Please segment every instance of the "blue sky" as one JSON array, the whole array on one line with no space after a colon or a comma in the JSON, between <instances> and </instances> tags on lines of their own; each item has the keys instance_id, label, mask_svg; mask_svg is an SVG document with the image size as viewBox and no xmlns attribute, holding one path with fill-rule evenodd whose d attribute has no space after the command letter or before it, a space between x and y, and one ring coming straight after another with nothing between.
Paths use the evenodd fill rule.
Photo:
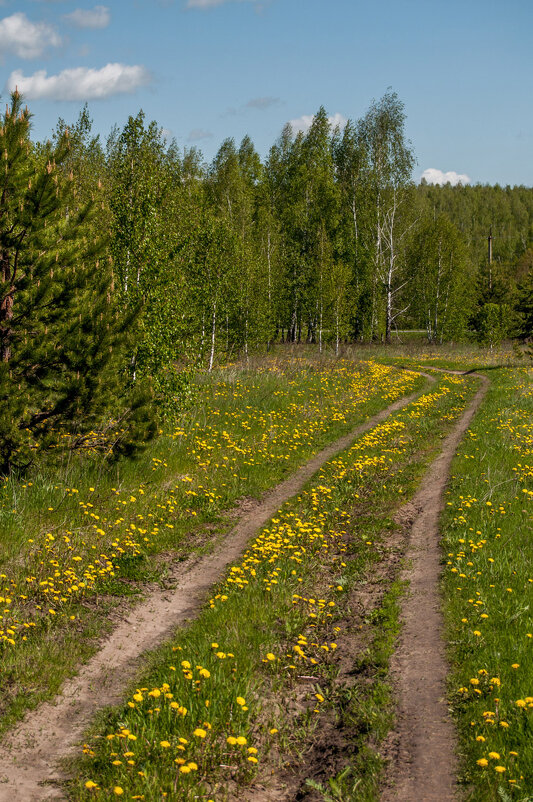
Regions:
<instances>
[{"instance_id":1,"label":"blue sky","mask_svg":"<svg viewBox=\"0 0 533 802\"><path fill-rule=\"evenodd\" d=\"M264 157L287 121L303 129L321 104L335 120L362 117L371 102L391 87L405 104L407 136L412 140L418 163L413 177L433 168L434 180L446 172L472 182L533 185L533 59L532 55L533 3L529 0L216 0L97 0L0 0L0 90L5 101L11 84L18 82L34 115L34 138L46 138L60 116L73 122L87 99L95 131L105 139L113 124L121 126L142 107L148 120L154 119L184 148L195 144L210 161L224 138L250 136Z\"/></svg>"}]
</instances>

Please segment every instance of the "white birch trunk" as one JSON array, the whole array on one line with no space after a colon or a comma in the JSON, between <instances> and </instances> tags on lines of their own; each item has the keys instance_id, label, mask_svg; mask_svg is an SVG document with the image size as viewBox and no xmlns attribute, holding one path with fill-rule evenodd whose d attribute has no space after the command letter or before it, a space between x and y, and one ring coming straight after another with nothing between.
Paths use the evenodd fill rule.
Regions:
<instances>
[{"instance_id":1,"label":"white birch trunk","mask_svg":"<svg viewBox=\"0 0 533 802\"><path fill-rule=\"evenodd\" d=\"M211 346L209 365L208 371L211 372L213 367L215 350L216 321L216 302L213 307L212 320Z\"/></svg>"}]
</instances>

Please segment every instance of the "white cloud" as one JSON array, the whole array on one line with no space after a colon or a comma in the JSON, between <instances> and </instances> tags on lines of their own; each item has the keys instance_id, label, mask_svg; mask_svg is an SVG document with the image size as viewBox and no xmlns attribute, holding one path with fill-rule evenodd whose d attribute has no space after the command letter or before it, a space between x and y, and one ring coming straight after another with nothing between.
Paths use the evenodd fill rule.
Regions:
<instances>
[{"instance_id":1,"label":"white cloud","mask_svg":"<svg viewBox=\"0 0 533 802\"><path fill-rule=\"evenodd\" d=\"M56 100L85 100L106 98L121 93L130 93L150 82L151 78L146 68L140 65L129 66L118 63L110 63L100 69L93 69L82 67L66 69L59 74L47 76L46 70L40 70L29 76L24 76L21 70L12 72L5 87L11 92L17 85L20 92L28 99L46 98Z\"/></svg>"},{"instance_id":2,"label":"white cloud","mask_svg":"<svg viewBox=\"0 0 533 802\"><path fill-rule=\"evenodd\" d=\"M328 120L332 129L336 128L338 125L341 129L345 127L348 121L344 116L337 112L332 116L328 116Z\"/></svg>"},{"instance_id":3,"label":"white cloud","mask_svg":"<svg viewBox=\"0 0 533 802\"><path fill-rule=\"evenodd\" d=\"M213 137L213 133L209 131L202 129L194 129L190 131L188 136L187 141L192 142Z\"/></svg>"},{"instance_id":4,"label":"white cloud","mask_svg":"<svg viewBox=\"0 0 533 802\"><path fill-rule=\"evenodd\" d=\"M102 29L107 27L110 22L110 12L108 7L102 5L98 5L91 9L76 9L68 14L64 15L64 18L68 23L77 28L88 29Z\"/></svg>"},{"instance_id":5,"label":"white cloud","mask_svg":"<svg viewBox=\"0 0 533 802\"><path fill-rule=\"evenodd\" d=\"M453 171L444 172L435 168L428 168L422 172L420 180L425 179L427 183L443 185L449 183L453 186L460 184L464 185L472 183L469 176L465 174L458 174L457 172Z\"/></svg>"},{"instance_id":6,"label":"white cloud","mask_svg":"<svg viewBox=\"0 0 533 802\"><path fill-rule=\"evenodd\" d=\"M253 98L246 102L245 108L252 108L260 110L264 110L268 108L280 104L280 99L276 97L267 96L265 97L261 97Z\"/></svg>"},{"instance_id":7,"label":"white cloud","mask_svg":"<svg viewBox=\"0 0 533 802\"><path fill-rule=\"evenodd\" d=\"M296 119L289 120L293 133L301 132L306 133L310 128L314 118L314 115L303 115Z\"/></svg>"},{"instance_id":8,"label":"white cloud","mask_svg":"<svg viewBox=\"0 0 533 802\"><path fill-rule=\"evenodd\" d=\"M250 2L254 3L258 0L187 0L186 7L187 8L207 9L225 4L228 2Z\"/></svg>"},{"instance_id":9,"label":"white cloud","mask_svg":"<svg viewBox=\"0 0 533 802\"><path fill-rule=\"evenodd\" d=\"M61 39L53 27L44 22L34 23L29 20L25 13L18 12L0 20L0 54L6 52L13 53L20 58L29 59L40 57L47 47L60 47Z\"/></svg>"},{"instance_id":10,"label":"white cloud","mask_svg":"<svg viewBox=\"0 0 533 802\"><path fill-rule=\"evenodd\" d=\"M294 133L300 132L305 133L310 129L314 119L314 115L302 115L301 117L289 121L290 124ZM328 117L328 121L332 130L338 126L342 128L346 125L347 119L338 112L333 115Z\"/></svg>"}]
</instances>

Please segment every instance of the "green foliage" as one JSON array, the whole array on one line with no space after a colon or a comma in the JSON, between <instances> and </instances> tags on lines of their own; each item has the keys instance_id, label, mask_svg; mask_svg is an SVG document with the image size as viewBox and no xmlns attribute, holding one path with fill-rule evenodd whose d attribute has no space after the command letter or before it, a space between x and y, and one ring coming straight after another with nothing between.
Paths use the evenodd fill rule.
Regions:
<instances>
[{"instance_id":1,"label":"green foliage","mask_svg":"<svg viewBox=\"0 0 533 802\"><path fill-rule=\"evenodd\" d=\"M410 191L411 173L415 162L411 144L406 141L404 129L405 119L404 105L395 93L388 91L379 102L373 103L359 125L359 132L369 159L368 191L370 195L370 214L367 249L373 260L373 279L372 294L374 319L381 311L385 340L390 343L392 326L402 311L397 305L397 297L405 283L403 249L403 240L410 227L409 207L412 202L412 195ZM381 310L376 309L379 303Z\"/></svg>"},{"instance_id":2,"label":"green foliage","mask_svg":"<svg viewBox=\"0 0 533 802\"><path fill-rule=\"evenodd\" d=\"M499 345L509 332L511 308L506 304L485 303L481 308L476 319L476 329L479 342L483 345L487 345L492 349L494 346Z\"/></svg>"},{"instance_id":3,"label":"green foliage","mask_svg":"<svg viewBox=\"0 0 533 802\"><path fill-rule=\"evenodd\" d=\"M207 188L212 210L227 226L228 260L220 260L221 278L226 287L225 297L222 304L218 302L218 318L225 317L225 349L228 356L234 349L243 351L247 357L250 348L256 349L260 344L268 341L271 335L269 296L269 282L271 275L265 267L263 260L265 255L259 234L257 223L259 197L256 187L262 175L262 165L249 137L245 137L237 151L234 141L229 139L224 142L218 152L209 171ZM210 352L209 366L213 363Z\"/></svg>"},{"instance_id":4,"label":"green foliage","mask_svg":"<svg viewBox=\"0 0 533 802\"><path fill-rule=\"evenodd\" d=\"M225 140L207 170L196 152L179 154L173 145L167 147L155 122L146 126L142 112L112 136L108 148L108 174L111 186L112 246L120 291L126 305L141 305L137 344L131 363L133 375L149 375L155 386L163 386L157 375L200 363L212 369L218 357L269 347L277 337L283 341L334 342L337 353L343 339L390 339L394 326L424 325L432 342L462 337L475 304L504 303L514 306L516 299L511 266L503 263L504 255L515 260L517 276L531 230L528 192L521 187L512 193L490 188L414 187L411 180L414 157L411 143L405 139L405 106L390 89L359 121L349 121L343 130L331 131L326 109L320 107L307 132L295 135L287 124L263 165L248 136L237 146L232 139ZM479 205L483 222L502 213L506 222L505 237L516 234L512 252L502 250L503 228L494 224L495 258L490 270L484 268L479 253L479 225L459 217L463 212L475 219ZM446 269L438 268L438 250L444 248L448 262ZM423 258L424 243L433 252L430 261ZM158 403L168 403L163 389Z\"/></svg>"},{"instance_id":5,"label":"green foliage","mask_svg":"<svg viewBox=\"0 0 533 802\"><path fill-rule=\"evenodd\" d=\"M183 184L189 177L185 171L194 171L194 160L182 163L173 144L167 146L155 121L145 126L143 111L136 116L130 118L120 133L114 131L108 142L108 171L110 179L111 248L117 281L116 290L120 305L126 310L139 310L135 331L135 343L130 356L130 373L134 383L144 377L150 379L156 394L156 403L164 417L178 408L188 385L185 373L180 377L189 360L186 339L185 291L183 274L178 264L183 235L183 208L187 209L187 202L182 203Z\"/></svg>"},{"instance_id":6,"label":"green foliage","mask_svg":"<svg viewBox=\"0 0 533 802\"><path fill-rule=\"evenodd\" d=\"M533 269L518 287L518 297L516 307L519 322L518 322L516 334L522 340L530 340L533 336Z\"/></svg>"},{"instance_id":7,"label":"green foliage","mask_svg":"<svg viewBox=\"0 0 533 802\"><path fill-rule=\"evenodd\" d=\"M78 447L99 439L110 453L131 452L139 441L149 436L153 428L146 414L146 392L139 388L130 396L120 378L122 351L130 318L120 318L110 296L110 271L104 256L105 241L95 236L92 222L96 203L92 197L82 204L76 199L74 175L62 169L70 154L70 139L67 131L52 144L34 150L29 138L30 112L22 109L21 96L15 91L0 125L0 149L3 154L0 209L0 401L3 409L0 426L0 473L30 465L37 452L58 445L59 431L68 428L68 442Z\"/></svg>"},{"instance_id":8,"label":"green foliage","mask_svg":"<svg viewBox=\"0 0 533 802\"><path fill-rule=\"evenodd\" d=\"M470 311L471 301L468 292L468 278L466 250L458 229L445 215L440 215L436 218L427 216L420 221L413 231L408 252L409 271L412 277L407 290L414 299L409 310L415 328L426 328L429 342L440 342L451 339L460 339L464 336Z\"/></svg>"},{"instance_id":9,"label":"green foliage","mask_svg":"<svg viewBox=\"0 0 533 802\"><path fill-rule=\"evenodd\" d=\"M507 187L482 185L433 186L423 182L418 188L417 192L426 211L435 216L444 212L460 230L466 244L470 261L477 266L486 266L488 253L488 236L492 231L493 241L493 269L497 271L501 268L503 272L510 276L509 270L521 257L533 240L533 189L523 186Z\"/></svg>"},{"instance_id":10,"label":"green foliage","mask_svg":"<svg viewBox=\"0 0 533 802\"><path fill-rule=\"evenodd\" d=\"M469 319L480 341L495 344L508 333L527 339L531 330L531 289L533 192L523 187L414 187L411 178L415 155L405 136L405 108L391 89L358 120L332 131L325 107L318 109L307 132L295 134L288 124L263 163L248 136L237 146L231 138L224 141L209 167L196 150L180 152L155 122L147 123L142 111L111 133L105 150L91 132L91 121L86 106L72 126L60 119L51 143L31 144L27 112L9 112L1 135L6 169L1 207L0 340L1 370L20 387L20 404L13 389L3 391L6 405L15 405L1 425L7 450L22 448L20 423L47 409L38 426L54 428L56 402L77 421L87 413L87 427L105 418L103 398L112 409L126 382L143 398L151 385L159 418L170 420L180 406L190 402L190 374L200 366L211 370L217 361L270 348L276 340L331 344L339 355L343 340L390 340L394 327L424 327L433 343L463 337ZM39 352L40 367L28 388L28 368L14 373L16 353L22 359L21 343L27 347L27 362ZM94 346L93 373L106 389L75 389ZM494 259L489 263L485 254L489 229L494 233ZM32 442L29 438L18 463L31 458ZM53 389L43 373L56 370Z\"/></svg>"},{"instance_id":11,"label":"green foliage","mask_svg":"<svg viewBox=\"0 0 533 802\"><path fill-rule=\"evenodd\" d=\"M481 310L484 304L507 304L511 309L511 316L508 321L507 332L513 336L522 336L519 322L515 333L517 322L514 310L519 301L520 285L525 282L533 264L533 189L522 186L509 187L491 186L430 186L423 182L416 191L421 213L435 218L444 213L458 229L465 246L467 261L470 266L467 282L467 290L474 306ZM491 237L492 259L489 260L489 236ZM476 328L478 337L485 338ZM472 322L477 326L475 314Z\"/></svg>"}]
</instances>

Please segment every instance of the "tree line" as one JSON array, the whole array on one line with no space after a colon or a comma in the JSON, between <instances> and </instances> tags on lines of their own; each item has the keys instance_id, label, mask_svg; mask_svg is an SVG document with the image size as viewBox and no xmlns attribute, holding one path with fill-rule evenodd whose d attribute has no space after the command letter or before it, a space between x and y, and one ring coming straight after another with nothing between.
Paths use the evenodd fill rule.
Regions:
<instances>
[{"instance_id":1,"label":"tree line","mask_svg":"<svg viewBox=\"0 0 533 802\"><path fill-rule=\"evenodd\" d=\"M530 324L533 251L533 189L521 187L439 187L413 184L414 150L405 137L405 110L396 94L389 91L360 118L332 131L325 108L319 108L307 132L295 134L288 124L262 161L250 138L225 140L209 165L196 148L182 150L141 112L111 133L104 145L93 133L87 107L72 125L60 119L49 142L32 142L29 113L16 91L1 120L0 283L0 470L29 463L36 449L57 442L58 429L68 420L70 441L93 447L100 437L112 453L130 452L154 431L151 397L163 416L186 393L188 369L202 367L211 370L217 359L269 348L275 342L309 342L339 350L344 341L390 340L397 328L422 328L433 343L473 336L492 344L507 334L527 334ZM491 262L486 254L489 235L493 246Z\"/></svg>"}]
</instances>

